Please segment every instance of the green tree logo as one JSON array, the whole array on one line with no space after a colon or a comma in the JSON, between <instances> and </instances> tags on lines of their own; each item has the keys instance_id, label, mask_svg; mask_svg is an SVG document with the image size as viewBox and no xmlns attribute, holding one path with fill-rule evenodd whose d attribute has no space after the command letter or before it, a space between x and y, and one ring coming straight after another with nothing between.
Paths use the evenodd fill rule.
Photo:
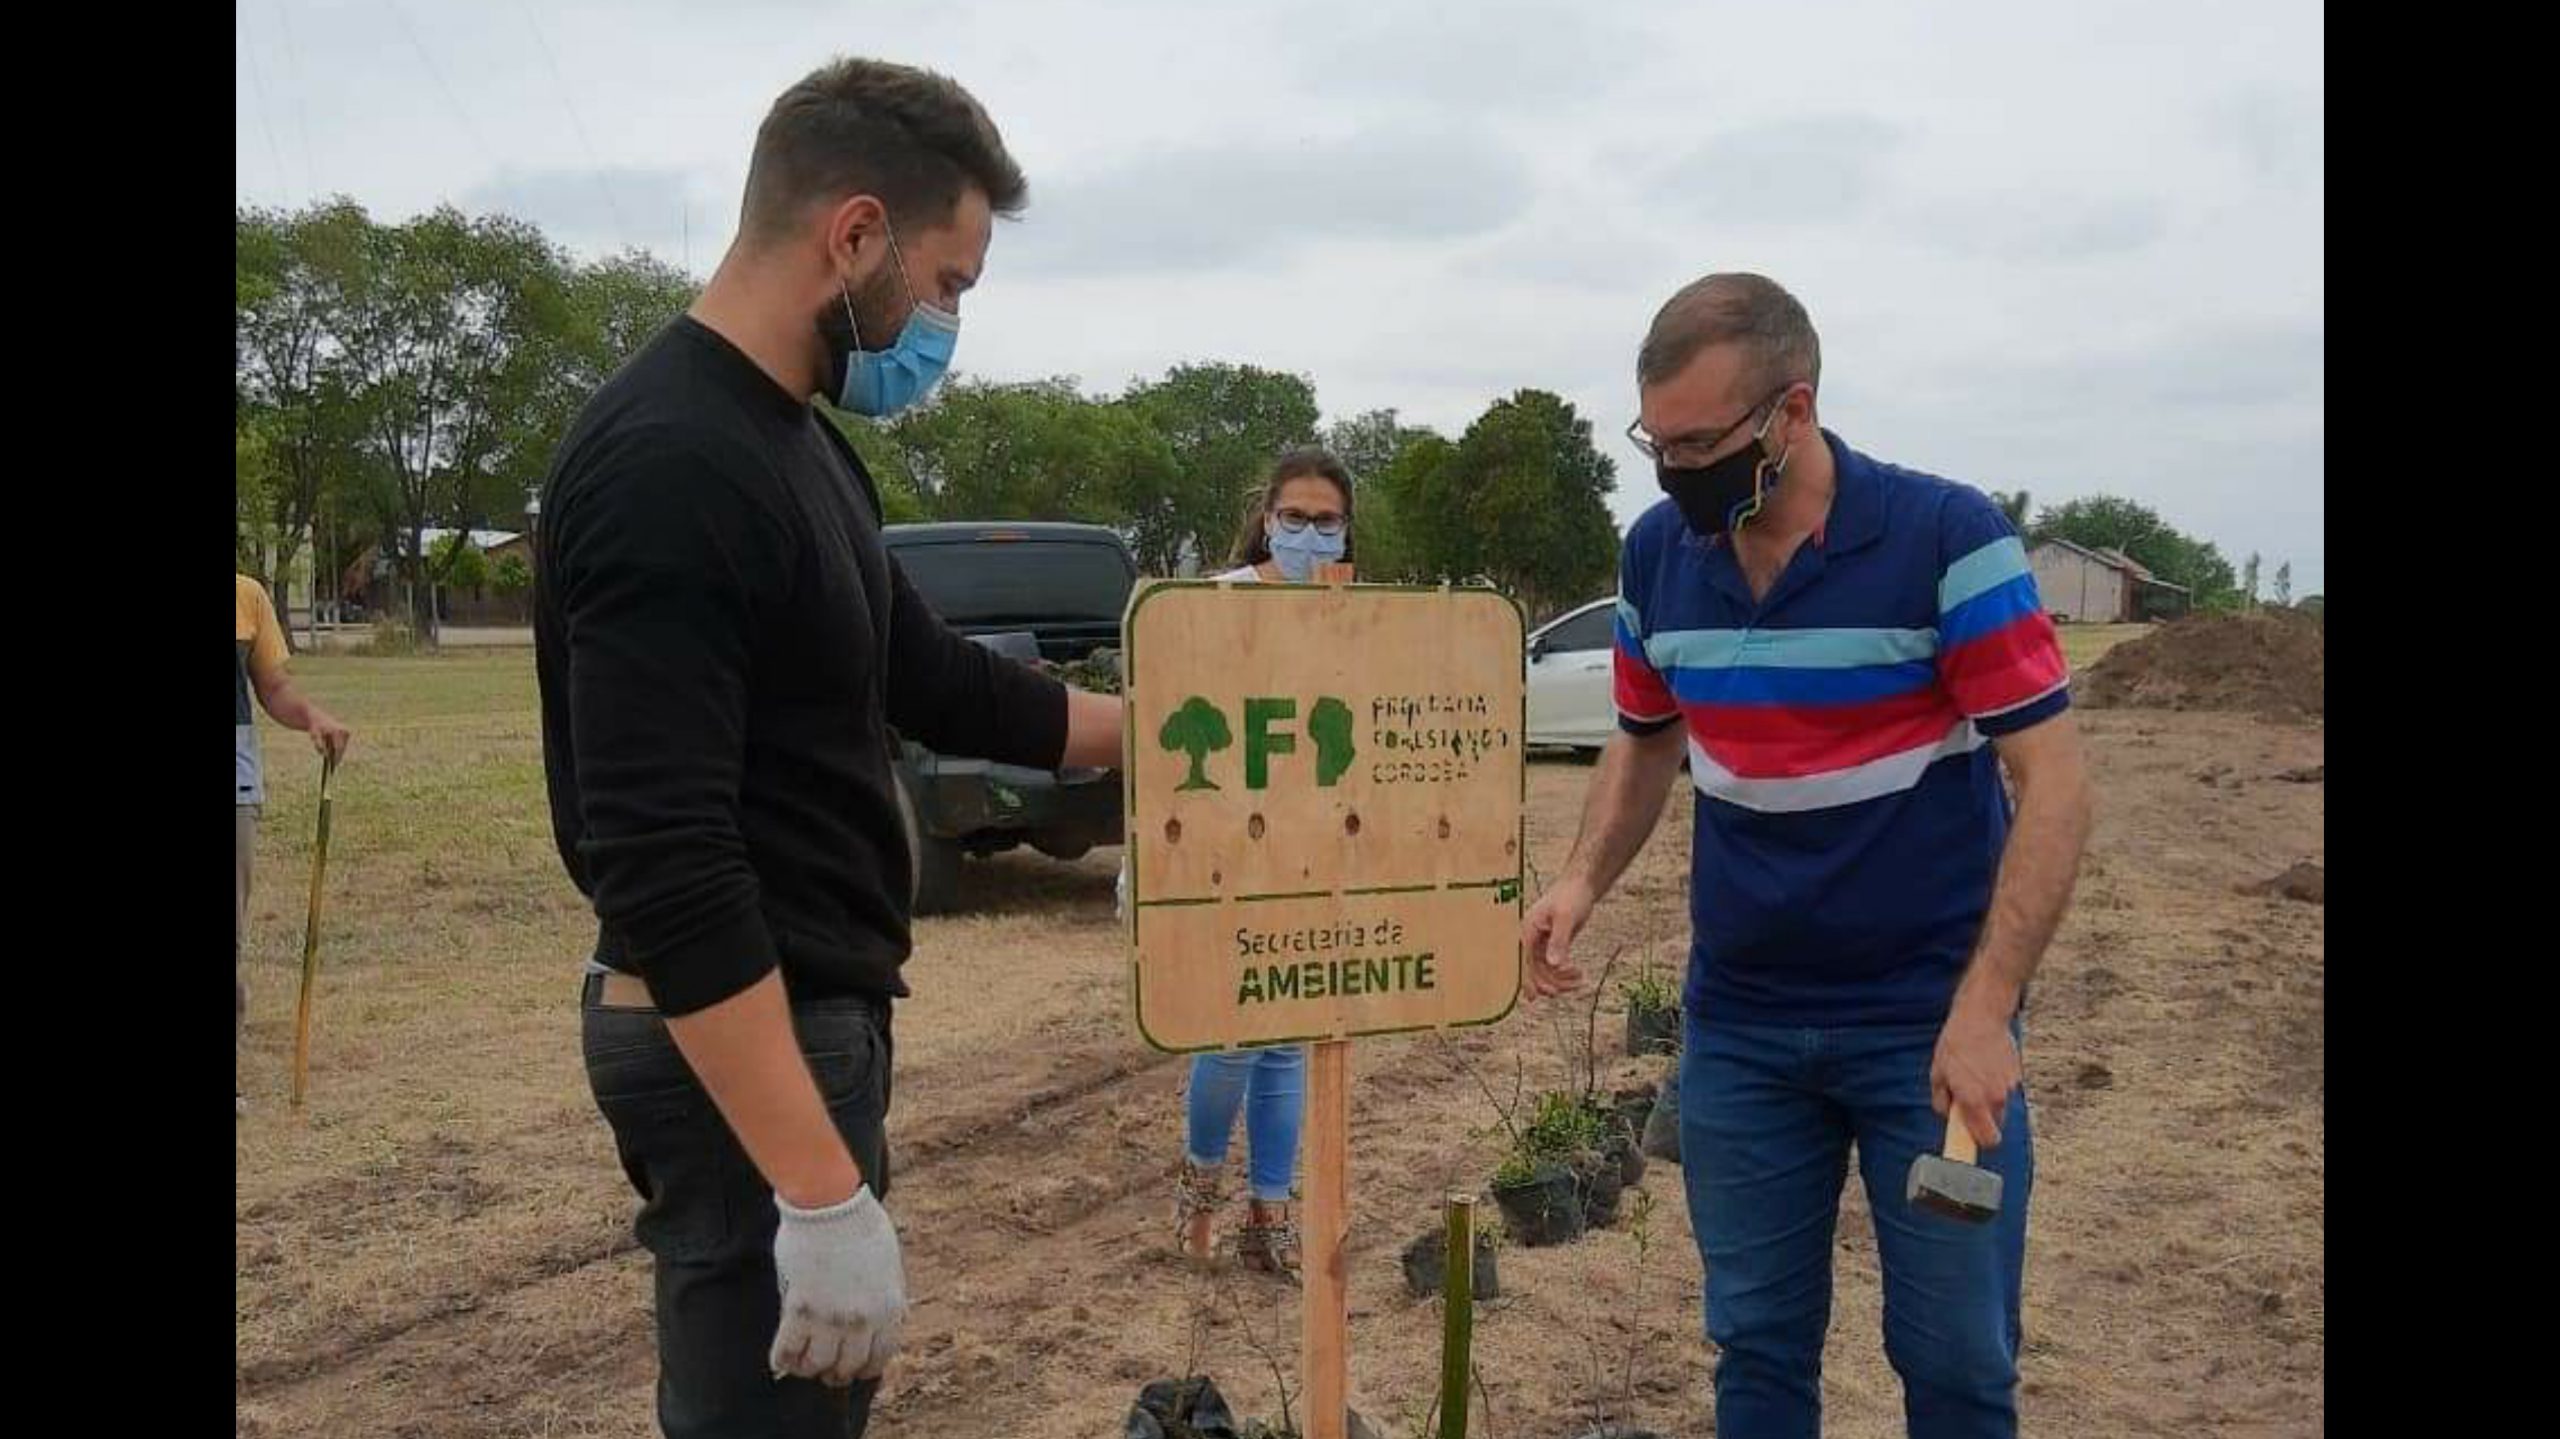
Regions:
<instances>
[{"instance_id":1,"label":"green tree logo","mask_svg":"<svg viewBox=\"0 0 2560 1439\"><path fill-rule=\"evenodd\" d=\"M1165 751L1187 753L1190 771L1177 792L1220 788L1206 776L1204 767L1207 754L1229 748L1234 740L1223 711L1203 698L1195 696L1188 699L1166 719L1159 733L1159 743Z\"/></svg>"}]
</instances>

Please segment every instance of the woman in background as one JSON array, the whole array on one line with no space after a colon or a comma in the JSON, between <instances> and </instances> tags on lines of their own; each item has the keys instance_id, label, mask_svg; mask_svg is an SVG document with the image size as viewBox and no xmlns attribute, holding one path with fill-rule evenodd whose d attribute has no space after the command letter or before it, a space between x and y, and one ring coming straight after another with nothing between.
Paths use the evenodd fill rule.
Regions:
<instances>
[{"instance_id":1,"label":"woman in background","mask_svg":"<svg viewBox=\"0 0 2560 1439\"><path fill-rule=\"evenodd\" d=\"M1247 1268L1295 1279L1299 1270L1299 1236L1291 1205L1304 1109L1306 1051L1300 1044L1196 1055L1189 1070L1185 1156L1176 1180L1175 1219L1178 1247L1186 1258L1205 1263L1215 1255L1215 1217L1224 1197L1225 1167L1236 1117L1243 1112L1247 1133L1247 1215L1236 1241L1236 1258ZM1245 512L1229 571L1213 577L1224 582L1311 583L1321 577L1324 565L1348 559L1353 485L1341 462L1321 448L1294 449L1279 458ZM1122 870L1123 904L1128 875Z\"/></svg>"}]
</instances>

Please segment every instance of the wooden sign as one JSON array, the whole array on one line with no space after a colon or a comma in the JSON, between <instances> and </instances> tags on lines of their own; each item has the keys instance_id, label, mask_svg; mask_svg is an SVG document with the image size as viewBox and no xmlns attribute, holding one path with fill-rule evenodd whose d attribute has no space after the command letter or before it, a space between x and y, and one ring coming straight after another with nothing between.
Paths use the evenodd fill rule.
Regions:
<instances>
[{"instance_id":1,"label":"wooden sign","mask_svg":"<svg viewBox=\"0 0 2560 1439\"><path fill-rule=\"evenodd\" d=\"M1150 1045L1174 1052L1492 1023L1517 1002L1523 853L1524 635L1518 607L1491 590L1166 581L1139 590L1125 618L1126 690L1132 709L1126 777L1137 1025Z\"/></svg>"}]
</instances>

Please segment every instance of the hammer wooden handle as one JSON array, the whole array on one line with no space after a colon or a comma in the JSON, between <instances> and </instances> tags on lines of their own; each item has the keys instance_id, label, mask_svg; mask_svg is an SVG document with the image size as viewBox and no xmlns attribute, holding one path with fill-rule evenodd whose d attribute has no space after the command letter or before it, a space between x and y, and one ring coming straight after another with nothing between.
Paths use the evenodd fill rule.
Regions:
<instances>
[{"instance_id":1,"label":"hammer wooden handle","mask_svg":"<svg viewBox=\"0 0 2560 1439\"><path fill-rule=\"evenodd\" d=\"M1978 1153L1975 1140L1956 1109L1951 1106L1947 1118L1947 1128L1943 1152L1946 1157L1958 1163L1971 1165L1976 1162Z\"/></svg>"}]
</instances>

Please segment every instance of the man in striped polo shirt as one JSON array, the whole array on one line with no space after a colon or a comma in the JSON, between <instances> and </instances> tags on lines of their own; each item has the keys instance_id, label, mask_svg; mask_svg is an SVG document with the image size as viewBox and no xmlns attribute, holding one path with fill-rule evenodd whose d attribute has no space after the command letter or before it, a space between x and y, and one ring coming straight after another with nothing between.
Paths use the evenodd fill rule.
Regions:
<instances>
[{"instance_id":1,"label":"man in striped polo shirt","mask_svg":"<svg viewBox=\"0 0 2560 1439\"><path fill-rule=\"evenodd\" d=\"M1837 1211L1853 1143L1867 1189L1883 1276L1885 1345L1916 1437L2014 1435L2020 1292L2033 1164L2018 1045L2023 994L2071 893L2092 813L2062 656L2013 529L1981 492L1863 456L1817 422L1818 340L1803 306L1765 277L1722 273L1691 283L1661 308L1638 355L1640 416L1629 437L1653 462L1666 497L1638 520L1623 544L1616 675L1621 732L1595 773L1574 853L1525 921L1531 991L1561 994L1582 982L1569 951L1594 906L1649 837L1684 756L1695 788L1686 1034L1678 1081L1684 1183L1706 1275L1706 1330L1715 1347L1716 1432L1737 1439L1817 1434ZM1916 1157L1943 1144L1952 1107L2004 1183L1997 1219L1971 1225L1906 1204L1903 1183Z\"/></svg>"}]
</instances>

